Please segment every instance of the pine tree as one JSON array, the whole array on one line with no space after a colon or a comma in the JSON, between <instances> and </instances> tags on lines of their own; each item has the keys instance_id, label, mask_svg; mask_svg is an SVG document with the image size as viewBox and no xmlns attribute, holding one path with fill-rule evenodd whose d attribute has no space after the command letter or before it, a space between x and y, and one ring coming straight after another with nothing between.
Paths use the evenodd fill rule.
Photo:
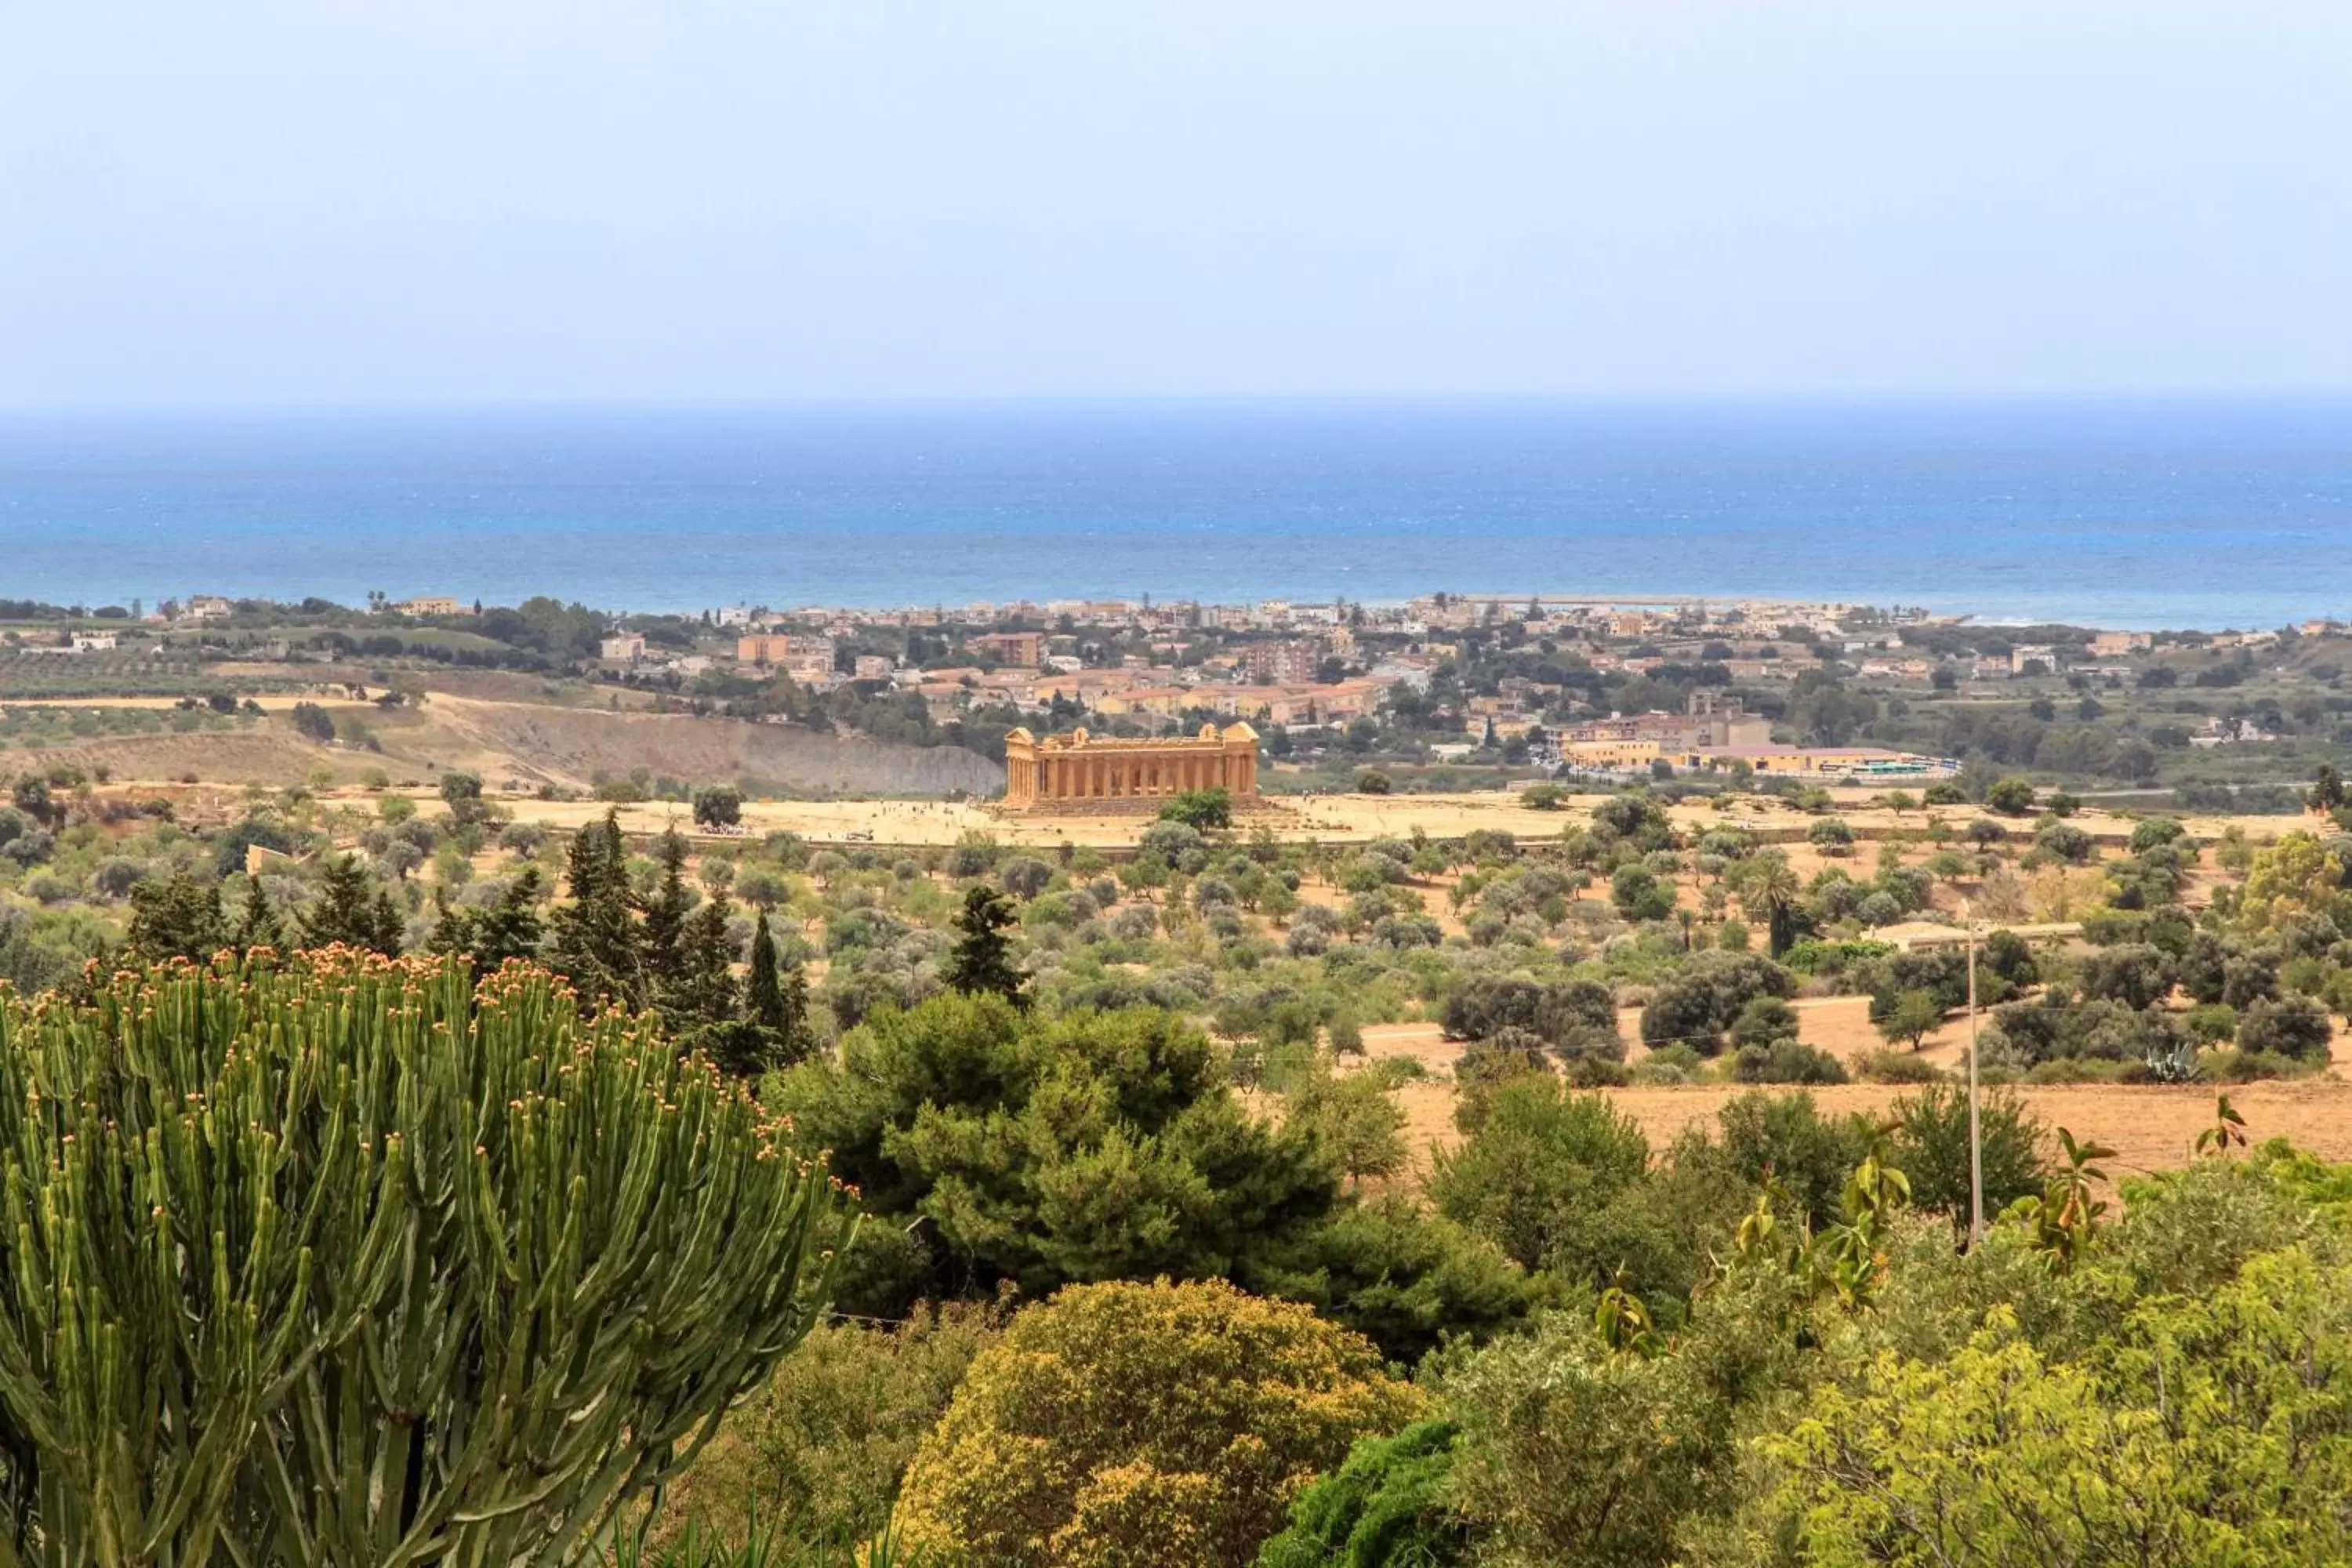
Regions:
<instances>
[{"instance_id":1,"label":"pine tree","mask_svg":"<svg viewBox=\"0 0 2352 1568\"><path fill-rule=\"evenodd\" d=\"M682 937L683 975L664 1000L662 1011L670 1033L681 1051L699 1051L730 1074L745 1077L757 1075L775 1061L776 1038L748 1011L731 969L737 952L731 931L732 906L720 896L696 910L687 921Z\"/></svg>"},{"instance_id":2,"label":"pine tree","mask_svg":"<svg viewBox=\"0 0 2352 1568\"><path fill-rule=\"evenodd\" d=\"M140 955L153 962L176 957L205 963L228 940L217 887L202 884L184 869L163 880L144 879L131 886L129 896L132 910L127 944Z\"/></svg>"},{"instance_id":3,"label":"pine tree","mask_svg":"<svg viewBox=\"0 0 2352 1568\"><path fill-rule=\"evenodd\" d=\"M426 949L434 953L467 953L478 980L493 973L510 959L531 959L538 955L542 937L542 924L537 907L541 879L537 867L529 867L509 885L493 908L475 911L443 906Z\"/></svg>"},{"instance_id":4,"label":"pine tree","mask_svg":"<svg viewBox=\"0 0 2352 1568\"><path fill-rule=\"evenodd\" d=\"M258 877L248 877L246 900L233 943L242 952L257 947L279 948L285 943L283 923L268 899Z\"/></svg>"},{"instance_id":5,"label":"pine tree","mask_svg":"<svg viewBox=\"0 0 2352 1568\"><path fill-rule=\"evenodd\" d=\"M589 1005L609 1000L633 1009L643 1003L643 967L616 811L601 823L585 826L573 837L569 855L566 889L572 901L554 912L549 964L570 982Z\"/></svg>"},{"instance_id":6,"label":"pine tree","mask_svg":"<svg viewBox=\"0 0 2352 1568\"><path fill-rule=\"evenodd\" d=\"M314 950L336 943L397 955L402 924L386 893L372 892L370 879L357 856L344 855L329 862L321 876L319 891L299 918L302 944Z\"/></svg>"},{"instance_id":7,"label":"pine tree","mask_svg":"<svg viewBox=\"0 0 2352 1568\"><path fill-rule=\"evenodd\" d=\"M1018 921L1012 900L986 884L977 884L968 891L963 908L952 921L960 935L942 977L952 989L970 994L993 993L1024 1007L1028 1002L1022 990L1026 977L1014 967L1010 958L1010 942L1002 932Z\"/></svg>"}]
</instances>

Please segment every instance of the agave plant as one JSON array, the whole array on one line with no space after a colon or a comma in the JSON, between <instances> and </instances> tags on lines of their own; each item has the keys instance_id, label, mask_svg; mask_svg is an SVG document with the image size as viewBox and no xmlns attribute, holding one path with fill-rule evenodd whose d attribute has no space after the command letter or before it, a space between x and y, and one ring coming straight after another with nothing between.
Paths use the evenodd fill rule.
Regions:
<instances>
[{"instance_id":1,"label":"agave plant","mask_svg":"<svg viewBox=\"0 0 2352 1568\"><path fill-rule=\"evenodd\" d=\"M837 1183L789 1148L789 1130L704 1062L680 1058L648 1023L612 1014L583 1024L572 994L541 970L511 965L476 986L461 960L397 962L335 950L279 963L263 949L247 959L127 971L97 986L91 1004L0 1002L0 1495L15 1500L0 1562L73 1565L562 1563L578 1561L621 1506L688 1463L725 1410L804 1336L852 1223Z\"/></svg>"}]
</instances>

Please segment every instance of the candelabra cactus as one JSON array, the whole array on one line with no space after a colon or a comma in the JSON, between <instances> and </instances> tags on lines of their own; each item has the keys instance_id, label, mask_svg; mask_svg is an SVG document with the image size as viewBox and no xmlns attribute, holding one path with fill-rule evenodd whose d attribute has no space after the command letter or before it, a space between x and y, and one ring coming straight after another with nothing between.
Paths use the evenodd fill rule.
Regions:
<instances>
[{"instance_id":1,"label":"candelabra cactus","mask_svg":"<svg viewBox=\"0 0 2352 1568\"><path fill-rule=\"evenodd\" d=\"M625 1502L685 1464L730 1405L805 1334L852 1223L838 1184L789 1148L790 1129L700 1060L680 1058L648 1026L616 1015L582 1023L571 994L541 971L512 965L474 987L463 962L399 962L335 951L284 962L173 965L117 974L87 1006L53 997L0 1003L0 1565L554 1564L577 1560Z\"/></svg>"}]
</instances>

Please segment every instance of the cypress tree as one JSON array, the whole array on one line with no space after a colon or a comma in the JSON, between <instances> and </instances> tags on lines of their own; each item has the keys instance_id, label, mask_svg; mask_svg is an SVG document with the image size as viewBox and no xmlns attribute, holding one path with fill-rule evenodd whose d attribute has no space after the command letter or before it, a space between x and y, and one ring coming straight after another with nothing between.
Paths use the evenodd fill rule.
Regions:
<instances>
[{"instance_id":1,"label":"cypress tree","mask_svg":"<svg viewBox=\"0 0 2352 1568\"><path fill-rule=\"evenodd\" d=\"M373 901L373 936L370 944L377 951L389 956L396 956L402 952L405 931L405 921L396 906L390 889L378 887Z\"/></svg>"},{"instance_id":2,"label":"cypress tree","mask_svg":"<svg viewBox=\"0 0 2352 1568\"><path fill-rule=\"evenodd\" d=\"M1012 963L1009 940L1002 932L1018 920L1011 900L985 884L975 884L967 893L965 905L952 921L960 935L942 977L950 988L967 994L996 994L1023 1007L1028 1003L1022 990L1026 979Z\"/></svg>"},{"instance_id":3,"label":"cypress tree","mask_svg":"<svg viewBox=\"0 0 2352 1568\"><path fill-rule=\"evenodd\" d=\"M640 938L646 986L657 997L692 984L691 960L687 948L687 920L693 902L682 875L688 851L684 838L673 828L664 833L656 848L664 871L656 892L646 902Z\"/></svg>"},{"instance_id":4,"label":"cypress tree","mask_svg":"<svg viewBox=\"0 0 2352 1568\"><path fill-rule=\"evenodd\" d=\"M808 1005L805 976L799 964L781 964L765 910L761 910L756 918L746 994L746 1023L758 1032L762 1065L784 1067L805 1059L815 1045L807 1019Z\"/></svg>"},{"instance_id":5,"label":"cypress tree","mask_svg":"<svg viewBox=\"0 0 2352 1568\"><path fill-rule=\"evenodd\" d=\"M786 1031L784 1003L779 982L778 963L767 912L763 908L757 912L752 941L747 990L747 1011L752 1023L781 1038Z\"/></svg>"}]
</instances>

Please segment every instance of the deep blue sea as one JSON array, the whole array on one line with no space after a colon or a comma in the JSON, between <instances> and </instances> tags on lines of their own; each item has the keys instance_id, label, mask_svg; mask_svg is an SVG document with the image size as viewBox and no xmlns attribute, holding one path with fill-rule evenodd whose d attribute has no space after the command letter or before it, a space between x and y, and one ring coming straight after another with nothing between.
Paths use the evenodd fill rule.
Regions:
<instances>
[{"instance_id":1,"label":"deep blue sea","mask_svg":"<svg viewBox=\"0 0 2352 1568\"><path fill-rule=\"evenodd\" d=\"M737 603L882 605L1078 596L1400 599L1428 591L1837 598L2128 626L2261 626L2352 610L2352 401L2078 405L1019 405L107 417L0 416L0 596L98 605L200 592L361 602L370 589L507 602L542 593L614 608L692 609Z\"/></svg>"}]
</instances>

